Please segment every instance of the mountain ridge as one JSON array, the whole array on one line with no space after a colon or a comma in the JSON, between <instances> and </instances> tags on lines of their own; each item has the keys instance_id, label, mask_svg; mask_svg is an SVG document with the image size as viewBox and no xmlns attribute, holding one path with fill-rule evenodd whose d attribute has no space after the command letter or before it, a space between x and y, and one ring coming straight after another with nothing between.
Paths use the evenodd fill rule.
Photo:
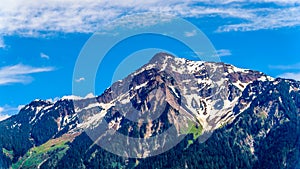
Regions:
<instances>
[{"instance_id":1,"label":"mountain ridge","mask_svg":"<svg viewBox=\"0 0 300 169\"><path fill-rule=\"evenodd\" d=\"M80 144L89 137L95 142L86 151L96 150L92 153L100 152L112 157L111 153L106 153L94 144L97 143L89 133L93 128L102 123L103 119L107 120L108 127L130 137L149 138L165 132L170 126L174 126L178 132L188 128L184 141L188 144L184 146L181 142L178 145L185 147L188 151L194 147L210 144L211 140L216 137L214 133L224 129L223 133L238 134L239 130L234 127L244 124L247 118L254 119L253 125L246 124L246 137L242 141L241 147L246 146L249 154L246 168L258 166L256 158L264 154L254 154L263 150L254 145L259 143L266 139L269 132L274 130L282 125L289 124L292 131L298 132L299 114L299 82L291 80L275 79L257 71L242 69L224 63L198 62L177 58L165 53L159 53L147 64L122 80L115 83L101 95L94 98L88 98L80 100L62 99L54 103L39 101L34 101L22 108L19 114L0 122L0 130L7 132L7 137L0 136L0 145L5 155L7 166L12 165L26 168L26 161L30 161L32 152L36 152L35 147L46 146L50 143L61 139L67 143L60 146L53 144L56 149L49 151L46 158L37 153L35 158L41 158L38 164L32 165L42 167L62 167L64 161L84 158L79 156L69 157L71 152L79 149L74 144ZM113 156L119 162L107 165L107 168L114 168L119 165L129 168L142 166L147 164L146 159L152 160L168 154L173 149L161 155L145 158L150 154L136 154L143 160L135 160ZM145 125L139 122L137 117L142 118L144 114L149 119L148 109L161 115L149 118L155 121L151 124ZM180 123L175 120L179 114L189 115L187 119L181 119ZM140 114L128 115L128 111L122 114L123 109L141 112ZM86 163L77 164L77 168L85 167L92 163L89 159ZM259 125L261 129L257 132L247 129ZM152 98L164 98L167 103L161 103ZM20 146L18 140L24 141L24 145ZM138 165L132 164L138 161L144 162ZM139 152L140 147L135 147L134 151ZM146 144L146 150L152 147ZM96 157L91 159L100 162ZM22 134L14 135L14 131ZM123 118L124 114L130 120ZM12 144L6 145L7 140ZM296 165L292 160L291 166ZM13 155L6 153L13 151ZM152 107L161 107L156 110ZM245 115L245 120L240 118ZM192 154L198 153L191 150ZM229 131L237 130L237 133ZM176 145L175 149L181 149ZM296 128L291 125L295 123ZM116 107L120 111L115 111ZM11 136L15 140L10 140ZM222 135L219 136L229 139Z\"/></svg>"}]
</instances>

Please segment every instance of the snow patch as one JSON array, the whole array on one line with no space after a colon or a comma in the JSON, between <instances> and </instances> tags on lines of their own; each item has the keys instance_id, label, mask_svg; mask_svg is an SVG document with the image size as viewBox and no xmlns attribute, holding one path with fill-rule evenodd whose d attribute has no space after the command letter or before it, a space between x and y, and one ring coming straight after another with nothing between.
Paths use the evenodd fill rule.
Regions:
<instances>
[{"instance_id":1,"label":"snow patch","mask_svg":"<svg viewBox=\"0 0 300 169\"><path fill-rule=\"evenodd\" d=\"M236 81L238 82L232 83L232 84L242 91L244 90L249 83L244 83L240 81Z\"/></svg>"},{"instance_id":2,"label":"snow patch","mask_svg":"<svg viewBox=\"0 0 300 169\"><path fill-rule=\"evenodd\" d=\"M43 106L37 106L39 107L35 107L35 113L34 117L30 120L29 124L32 124L37 118L38 113L45 107Z\"/></svg>"},{"instance_id":3,"label":"snow patch","mask_svg":"<svg viewBox=\"0 0 300 169\"><path fill-rule=\"evenodd\" d=\"M143 87L147 86L148 81L145 82L139 85L135 86L134 90L137 90Z\"/></svg>"},{"instance_id":4,"label":"snow patch","mask_svg":"<svg viewBox=\"0 0 300 169\"><path fill-rule=\"evenodd\" d=\"M236 68L238 67L232 66L234 72L245 72L249 69Z\"/></svg>"},{"instance_id":5,"label":"snow patch","mask_svg":"<svg viewBox=\"0 0 300 169\"><path fill-rule=\"evenodd\" d=\"M63 100L80 100L84 98L81 97L73 95L68 95L70 96L64 96L60 99Z\"/></svg>"},{"instance_id":6,"label":"snow patch","mask_svg":"<svg viewBox=\"0 0 300 169\"><path fill-rule=\"evenodd\" d=\"M113 106L115 105L110 103L105 104L103 103L99 103L98 106L99 106L103 109L100 112L96 113L89 117L81 123L79 124L78 125L79 128L89 128L93 129L100 122L107 112L107 110Z\"/></svg>"},{"instance_id":7,"label":"snow patch","mask_svg":"<svg viewBox=\"0 0 300 169\"><path fill-rule=\"evenodd\" d=\"M177 93L174 86L168 86L176 96L178 98L180 98L179 94Z\"/></svg>"},{"instance_id":8,"label":"snow patch","mask_svg":"<svg viewBox=\"0 0 300 169\"><path fill-rule=\"evenodd\" d=\"M84 99L95 98L96 96L92 93L87 94L84 98Z\"/></svg>"}]
</instances>

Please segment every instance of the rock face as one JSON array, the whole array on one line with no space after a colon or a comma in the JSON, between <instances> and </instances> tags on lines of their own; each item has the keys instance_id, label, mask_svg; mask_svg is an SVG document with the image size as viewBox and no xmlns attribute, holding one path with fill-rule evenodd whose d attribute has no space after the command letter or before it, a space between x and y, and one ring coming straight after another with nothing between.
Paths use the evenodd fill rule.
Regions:
<instances>
[{"instance_id":1,"label":"rock face","mask_svg":"<svg viewBox=\"0 0 300 169\"><path fill-rule=\"evenodd\" d=\"M229 64L194 61L174 57L166 53L159 53L152 58L150 62L125 78L115 83L98 97L85 99L62 99L54 103L36 100L23 108L20 113L0 123L0 149L0 168L38 168L163 168L289 168L299 168L299 137L300 83L296 81L272 78L260 72L237 68Z\"/></svg>"}]
</instances>

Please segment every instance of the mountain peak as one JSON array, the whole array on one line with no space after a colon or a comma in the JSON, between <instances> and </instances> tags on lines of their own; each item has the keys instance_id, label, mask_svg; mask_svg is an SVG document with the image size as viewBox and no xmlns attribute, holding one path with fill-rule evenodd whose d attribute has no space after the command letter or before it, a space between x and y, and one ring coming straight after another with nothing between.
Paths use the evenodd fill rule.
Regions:
<instances>
[{"instance_id":1,"label":"mountain peak","mask_svg":"<svg viewBox=\"0 0 300 169\"><path fill-rule=\"evenodd\" d=\"M163 63L163 61L170 58L173 59L176 57L168 53L164 52L160 52L156 54L152 57L152 58L149 63Z\"/></svg>"},{"instance_id":2,"label":"mountain peak","mask_svg":"<svg viewBox=\"0 0 300 169\"><path fill-rule=\"evenodd\" d=\"M192 160L202 165L203 161L198 160L210 161L204 165L209 165L213 155L224 154L222 164L226 164L227 159L234 162L233 164L239 164L239 157L247 158L245 166L250 162L254 166L259 165L265 156L254 156L266 152L270 152L280 158L280 151L272 147L270 148L265 144L283 145L277 140L292 141L292 145L297 145L297 128L294 124L299 124L298 113L300 107L299 100L300 82L278 79L273 79L260 72L238 68L228 64L211 62L191 61L184 58L178 58L164 52L155 54L150 62L123 80L115 83L101 95L94 99L93 93L83 98L72 96L65 96L54 102L35 100L23 108L20 113L0 123L0 131L1 135L0 144L0 168L3 168L1 163L4 156L8 164L6 168L10 168L10 164L16 165L16 168L22 168L23 162L27 160L31 168L63 168L68 164L72 169L85 164L92 166L91 160L104 160L95 162L96 165L106 162L106 157L113 157L112 154L143 158L152 155L168 146L173 144L174 140L168 139L164 134L173 129L175 134L170 136L175 139L181 137L185 139L181 144L158 156L162 161L169 158L177 158L178 147L184 148L187 156L179 162L184 162L192 156L198 157L200 152L210 152L198 158ZM119 139L115 142L115 132L127 136L124 142ZM73 158L86 160L79 164L73 165ZM143 140L155 139L162 135L154 144L145 142ZM110 150L117 150L106 156L103 145ZM124 161L123 166L136 164L136 161ZM47 148L42 156L35 150ZM139 168L150 168L143 166L148 164L141 160ZM282 157L280 164L286 163L287 157ZM233 152L232 156L226 157L228 150ZM89 148L99 142L100 147ZM299 154L298 149L294 148L292 153ZM77 152L86 152L84 158ZM59 155L63 156L59 160L55 157ZM290 147L284 147L288 152ZM157 161L151 161L151 165ZM210 144L220 142L221 144ZM97 166L89 168L100 168ZM242 127L243 132L239 132ZM219 163L219 158L215 161ZM189 148L192 143L193 147Z\"/></svg>"},{"instance_id":3,"label":"mountain peak","mask_svg":"<svg viewBox=\"0 0 300 169\"><path fill-rule=\"evenodd\" d=\"M27 105L32 106L41 106L51 104L51 102L46 100L38 99L36 99L34 100Z\"/></svg>"}]
</instances>

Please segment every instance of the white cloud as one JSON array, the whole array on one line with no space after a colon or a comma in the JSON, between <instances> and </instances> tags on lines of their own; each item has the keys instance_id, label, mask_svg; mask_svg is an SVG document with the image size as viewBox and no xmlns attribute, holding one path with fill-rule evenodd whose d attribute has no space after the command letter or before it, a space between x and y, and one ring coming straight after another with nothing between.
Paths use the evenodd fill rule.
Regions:
<instances>
[{"instance_id":1,"label":"white cloud","mask_svg":"<svg viewBox=\"0 0 300 169\"><path fill-rule=\"evenodd\" d=\"M299 4L300 3L299 0L255 0L258 2L272 2L278 4L286 5L295 4Z\"/></svg>"},{"instance_id":2,"label":"white cloud","mask_svg":"<svg viewBox=\"0 0 300 169\"><path fill-rule=\"evenodd\" d=\"M49 59L51 58L47 55L43 53L40 53L40 57L44 59Z\"/></svg>"},{"instance_id":3,"label":"white cloud","mask_svg":"<svg viewBox=\"0 0 300 169\"><path fill-rule=\"evenodd\" d=\"M193 31L187 32L184 33L185 37L192 37L196 35L197 34L196 30L191 30Z\"/></svg>"},{"instance_id":4,"label":"white cloud","mask_svg":"<svg viewBox=\"0 0 300 169\"><path fill-rule=\"evenodd\" d=\"M0 48L5 48L6 46L3 39L0 37Z\"/></svg>"},{"instance_id":5,"label":"white cloud","mask_svg":"<svg viewBox=\"0 0 300 169\"><path fill-rule=\"evenodd\" d=\"M285 73L278 76L279 77L289 79L293 79L299 81L300 81L300 72L296 73Z\"/></svg>"},{"instance_id":6,"label":"white cloud","mask_svg":"<svg viewBox=\"0 0 300 169\"><path fill-rule=\"evenodd\" d=\"M1 121L5 120L11 116L5 114L4 115L0 113L0 121Z\"/></svg>"},{"instance_id":7,"label":"white cloud","mask_svg":"<svg viewBox=\"0 0 300 169\"><path fill-rule=\"evenodd\" d=\"M5 114L4 113L5 110L4 107L0 107L0 121L2 121L10 117L9 115Z\"/></svg>"},{"instance_id":8,"label":"white cloud","mask_svg":"<svg viewBox=\"0 0 300 169\"><path fill-rule=\"evenodd\" d=\"M34 79L29 75L35 73L54 71L52 70L55 70L51 67L33 67L21 64L16 64L18 65L8 66L7 66L0 68L0 85L3 85L15 83L29 83Z\"/></svg>"},{"instance_id":9,"label":"white cloud","mask_svg":"<svg viewBox=\"0 0 300 169\"><path fill-rule=\"evenodd\" d=\"M222 26L220 26L218 30L219 32L238 31L249 31L265 29L273 29L285 27L289 27L300 26L300 7L298 6L296 7L290 7L282 9L274 9L270 8L262 9L255 9L250 11L253 15L254 16L249 18L248 17L247 22L237 23L239 24L233 24Z\"/></svg>"},{"instance_id":10,"label":"white cloud","mask_svg":"<svg viewBox=\"0 0 300 169\"><path fill-rule=\"evenodd\" d=\"M193 0L188 0L184 1L180 0L166 1L155 0L151 1L138 1L134 0L124 1L94 0L67 0L63 1L55 0L46 0L42 1L30 0L2 0L0 6L0 31L3 36L11 35L30 36L46 36L56 32L73 33L92 33L110 25L115 19L123 18L127 20L133 17L126 17L131 14L149 12L157 14L167 14L182 17L196 17L219 16L223 18L236 18L241 20L236 23L223 23L218 30L219 32L228 31L246 31L264 29L271 29L285 27L300 26L300 2L296 0L280 1L282 0L254 0L250 2L241 0L222 0L218 1L204 0L200 0L196 2ZM147 22L144 20L136 20L133 22L151 23L151 18L147 18ZM271 3L270 2L277 4L269 7L265 5L256 5L259 3ZM157 17L152 19L157 20Z\"/></svg>"},{"instance_id":11,"label":"white cloud","mask_svg":"<svg viewBox=\"0 0 300 169\"><path fill-rule=\"evenodd\" d=\"M86 79L83 77L81 77L77 79L74 81L79 82L84 81Z\"/></svg>"},{"instance_id":12,"label":"white cloud","mask_svg":"<svg viewBox=\"0 0 300 169\"><path fill-rule=\"evenodd\" d=\"M287 65L270 65L269 68L272 69L287 70L300 70L300 63L295 63L297 64Z\"/></svg>"},{"instance_id":13,"label":"white cloud","mask_svg":"<svg viewBox=\"0 0 300 169\"><path fill-rule=\"evenodd\" d=\"M20 106L16 107L12 107L8 105L4 105L3 107L0 107L0 121L2 121L10 117L11 117L11 115L18 113L20 109L19 110Z\"/></svg>"},{"instance_id":14,"label":"white cloud","mask_svg":"<svg viewBox=\"0 0 300 169\"><path fill-rule=\"evenodd\" d=\"M232 55L231 51L227 49L218 49L220 50L216 50L216 52L217 54L215 55L221 57L228 56Z\"/></svg>"},{"instance_id":15,"label":"white cloud","mask_svg":"<svg viewBox=\"0 0 300 169\"><path fill-rule=\"evenodd\" d=\"M24 106L25 108L25 105L19 105L17 109L20 111Z\"/></svg>"}]
</instances>

